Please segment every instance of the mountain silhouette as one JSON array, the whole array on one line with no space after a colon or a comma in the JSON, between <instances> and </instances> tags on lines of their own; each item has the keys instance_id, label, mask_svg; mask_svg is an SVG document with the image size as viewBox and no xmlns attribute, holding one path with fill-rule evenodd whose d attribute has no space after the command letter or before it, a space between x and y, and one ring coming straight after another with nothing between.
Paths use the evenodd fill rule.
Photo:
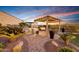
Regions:
<instances>
[{"instance_id":1,"label":"mountain silhouette","mask_svg":"<svg viewBox=\"0 0 79 59\"><path fill-rule=\"evenodd\" d=\"M23 22L18 18L16 17L11 15L8 13L4 12L0 12L0 23L5 26L6 25L10 24L11 25L17 25L21 22Z\"/></svg>"}]
</instances>

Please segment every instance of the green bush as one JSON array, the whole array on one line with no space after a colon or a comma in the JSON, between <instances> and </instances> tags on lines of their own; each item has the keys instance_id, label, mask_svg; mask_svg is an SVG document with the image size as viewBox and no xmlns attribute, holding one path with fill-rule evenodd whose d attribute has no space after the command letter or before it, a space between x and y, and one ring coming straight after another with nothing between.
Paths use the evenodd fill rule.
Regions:
<instances>
[{"instance_id":1,"label":"green bush","mask_svg":"<svg viewBox=\"0 0 79 59\"><path fill-rule=\"evenodd\" d=\"M5 46L1 41L0 44L0 48L4 48Z\"/></svg>"},{"instance_id":2,"label":"green bush","mask_svg":"<svg viewBox=\"0 0 79 59\"><path fill-rule=\"evenodd\" d=\"M72 49L67 47L63 47L58 50L60 52L72 52L76 51Z\"/></svg>"},{"instance_id":3,"label":"green bush","mask_svg":"<svg viewBox=\"0 0 79 59\"><path fill-rule=\"evenodd\" d=\"M0 29L0 34L1 34L5 35L10 36L10 34L19 35L17 34L24 33L23 29L24 28L19 25L12 25L8 24L7 26L1 26ZM21 25L25 26L26 24L25 23L21 23Z\"/></svg>"},{"instance_id":4,"label":"green bush","mask_svg":"<svg viewBox=\"0 0 79 59\"><path fill-rule=\"evenodd\" d=\"M64 41L64 45L67 46L68 45L70 41L76 38L76 36L71 33L64 33L60 35L60 38Z\"/></svg>"}]
</instances>

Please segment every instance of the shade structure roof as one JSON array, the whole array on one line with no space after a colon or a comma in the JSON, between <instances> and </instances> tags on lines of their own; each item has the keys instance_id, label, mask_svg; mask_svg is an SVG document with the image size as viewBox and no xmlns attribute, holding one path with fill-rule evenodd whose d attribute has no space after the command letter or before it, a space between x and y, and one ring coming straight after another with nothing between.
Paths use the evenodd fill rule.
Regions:
<instances>
[{"instance_id":1,"label":"shade structure roof","mask_svg":"<svg viewBox=\"0 0 79 59\"><path fill-rule=\"evenodd\" d=\"M48 25L59 25L59 22L61 22L61 24L65 24L66 23L61 20L55 17L49 16L44 16L44 17L36 19L35 21L38 21L38 24L41 25L46 25L47 19L48 21Z\"/></svg>"},{"instance_id":2,"label":"shade structure roof","mask_svg":"<svg viewBox=\"0 0 79 59\"><path fill-rule=\"evenodd\" d=\"M48 20L48 22L52 23L50 22L55 22L62 21L60 19L50 16L45 16L41 18L39 18L33 21L35 21L44 22Z\"/></svg>"}]
</instances>

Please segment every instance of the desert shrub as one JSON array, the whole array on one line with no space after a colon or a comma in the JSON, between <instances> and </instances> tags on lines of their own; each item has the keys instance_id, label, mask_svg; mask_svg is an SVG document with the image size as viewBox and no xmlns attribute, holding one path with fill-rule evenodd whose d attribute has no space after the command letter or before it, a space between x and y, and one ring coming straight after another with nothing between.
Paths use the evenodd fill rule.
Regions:
<instances>
[{"instance_id":1,"label":"desert shrub","mask_svg":"<svg viewBox=\"0 0 79 59\"><path fill-rule=\"evenodd\" d=\"M4 48L5 46L1 41L0 44L0 48Z\"/></svg>"},{"instance_id":2,"label":"desert shrub","mask_svg":"<svg viewBox=\"0 0 79 59\"><path fill-rule=\"evenodd\" d=\"M75 39L77 37L70 33L62 33L64 34L60 35L60 38L64 41L64 45L66 45L67 46L71 40Z\"/></svg>"},{"instance_id":3,"label":"desert shrub","mask_svg":"<svg viewBox=\"0 0 79 59\"><path fill-rule=\"evenodd\" d=\"M24 33L23 31L23 27L22 27L19 25L9 25L9 24L6 26L1 26L0 29L0 34L10 36L10 34L19 35L17 34ZM22 25L22 24L21 23L21 25Z\"/></svg>"},{"instance_id":4,"label":"desert shrub","mask_svg":"<svg viewBox=\"0 0 79 59\"><path fill-rule=\"evenodd\" d=\"M58 50L60 52L72 52L76 51L72 49L67 47L63 47Z\"/></svg>"},{"instance_id":5,"label":"desert shrub","mask_svg":"<svg viewBox=\"0 0 79 59\"><path fill-rule=\"evenodd\" d=\"M23 27L27 26L30 27L30 25L29 24L25 22L21 22L20 24L19 22L19 26L23 28Z\"/></svg>"},{"instance_id":6,"label":"desert shrub","mask_svg":"<svg viewBox=\"0 0 79 59\"><path fill-rule=\"evenodd\" d=\"M23 27L22 29L19 25L9 25L11 26L7 26L4 31L8 33L9 34L15 34L16 35L20 33L24 33L21 31L23 31Z\"/></svg>"},{"instance_id":7,"label":"desert shrub","mask_svg":"<svg viewBox=\"0 0 79 59\"><path fill-rule=\"evenodd\" d=\"M0 48L0 52L3 52L3 48Z\"/></svg>"},{"instance_id":8,"label":"desert shrub","mask_svg":"<svg viewBox=\"0 0 79 59\"><path fill-rule=\"evenodd\" d=\"M13 48L13 52L20 52L22 49L22 47L17 46Z\"/></svg>"}]
</instances>

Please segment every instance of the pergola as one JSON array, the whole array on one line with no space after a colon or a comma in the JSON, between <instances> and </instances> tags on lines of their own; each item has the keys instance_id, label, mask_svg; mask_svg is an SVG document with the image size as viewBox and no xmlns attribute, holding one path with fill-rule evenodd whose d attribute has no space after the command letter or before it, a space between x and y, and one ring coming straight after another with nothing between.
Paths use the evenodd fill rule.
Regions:
<instances>
[{"instance_id":1,"label":"pergola","mask_svg":"<svg viewBox=\"0 0 79 59\"><path fill-rule=\"evenodd\" d=\"M60 20L60 19L50 16L44 16L44 17L36 19L35 21L42 22L43 22L43 25L46 25L46 29L47 35L49 34L48 29L49 31L48 26L49 25L59 25L59 30L60 32L61 24L63 24L65 23Z\"/></svg>"}]
</instances>

